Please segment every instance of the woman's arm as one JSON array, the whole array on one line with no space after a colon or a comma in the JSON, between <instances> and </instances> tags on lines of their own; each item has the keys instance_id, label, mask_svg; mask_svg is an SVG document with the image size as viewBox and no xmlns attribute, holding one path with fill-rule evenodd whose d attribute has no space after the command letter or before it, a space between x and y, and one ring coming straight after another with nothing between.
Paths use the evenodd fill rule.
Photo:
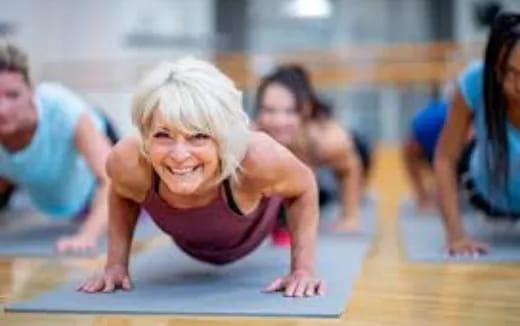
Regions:
<instances>
[{"instance_id":1,"label":"woman's arm","mask_svg":"<svg viewBox=\"0 0 520 326\"><path fill-rule=\"evenodd\" d=\"M454 95L448 114L447 119L440 136L436 150L434 162L434 169L439 195L440 206L446 232L447 249L450 254L477 254L486 250L486 246L482 244L475 242L467 236L463 228L461 221L458 203L458 193L456 169L462 151L467 141L467 137L472 118L470 109L466 105L459 90Z\"/></svg>"},{"instance_id":2,"label":"woman's arm","mask_svg":"<svg viewBox=\"0 0 520 326\"><path fill-rule=\"evenodd\" d=\"M284 290L287 296L312 296L324 293L324 283L315 276L315 251L318 220L318 207L317 188L314 176L311 170L294 156L291 152L264 133L255 133L253 147L245 161L244 170L253 174L254 184L258 186L266 196L279 195L283 197L286 203L289 231L291 235L291 261L289 274L274 281L267 287L266 291L273 291Z\"/></svg>"},{"instance_id":3,"label":"woman's arm","mask_svg":"<svg viewBox=\"0 0 520 326\"><path fill-rule=\"evenodd\" d=\"M133 234L137 221L140 210L140 205L133 200L123 196L116 191L115 187L111 187L109 194L109 212L108 237L109 243L106 267L116 266L118 265L128 269L129 256Z\"/></svg>"},{"instance_id":4,"label":"woman's arm","mask_svg":"<svg viewBox=\"0 0 520 326\"><path fill-rule=\"evenodd\" d=\"M314 274L315 250L315 246L319 212L318 207L317 185L312 171L302 163L300 164L294 163L292 168L286 170L288 174L284 174L284 180L280 180L273 190L277 193L285 197L285 205L287 212L287 218L288 228L291 235L291 272L304 271L308 271ZM282 174L278 176L282 179Z\"/></svg>"},{"instance_id":5,"label":"woman's arm","mask_svg":"<svg viewBox=\"0 0 520 326\"><path fill-rule=\"evenodd\" d=\"M334 172L338 181L340 189L342 211L341 215L336 223L335 228L339 230L354 231L359 229L359 210L363 189L363 169L360 158L355 148L349 135L343 131L340 127L335 124L329 124L327 130L318 142L324 163L328 165Z\"/></svg>"},{"instance_id":6,"label":"woman's arm","mask_svg":"<svg viewBox=\"0 0 520 326\"><path fill-rule=\"evenodd\" d=\"M90 205L90 209L89 213L80 229L76 235L58 240L57 245L57 250L61 252L72 250L80 250L95 246L98 237L106 230L107 220L107 202L109 182L105 172L105 166L107 158L111 148L110 143L106 136L95 127L88 112L84 111L81 115L77 124L74 137L75 145L78 150L84 157L90 169L96 177L97 186Z\"/></svg>"},{"instance_id":7,"label":"woman's arm","mask_svg":"<svg viewBox=\"0 0 520 326\"><path fill-rule=\"evenodd\" d=\"M132 238L140 210L140 201L143 191L138 190L145 187L139 187L141 177L137 166L132 167L132 155L129 156L125 155L125 148L117 148L117 146L111 154L107 162L107 171L112 180L109 191L108 201L109 211L108 240L108 249L107 260L104 273L93 277L88 280L78 289L85 292L99 292L97 291L110 292L117 288L122 288L127 290L131 289L131 282L128 270L130 253ZM123 142L120 147L127 147ZM134 173L127 173L132 170Z\"/></svg>"}]
</instances>

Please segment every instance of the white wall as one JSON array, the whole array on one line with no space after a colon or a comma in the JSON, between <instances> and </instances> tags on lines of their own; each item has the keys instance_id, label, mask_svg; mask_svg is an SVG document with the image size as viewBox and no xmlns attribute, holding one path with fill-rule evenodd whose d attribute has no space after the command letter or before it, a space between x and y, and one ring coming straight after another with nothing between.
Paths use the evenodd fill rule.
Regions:
<instances>
[{"instance_id":1,"label":"white wall","mask_svg":"<svg viewBox=\"0 0 520 326\"><path fill-rule=\"evenodd\" d=\"M171 59L185 55L193 55L209 59L213 54L210 41L214 38L213 0L17 0L0 0L0 21L12 22L16 28L15 33L9 38L24 48L30 55L34 80L49 79L62 82L83 94L90 100L106 109L125 133L130 128L128 109L131 91L144 70L160 60ZM152 34L161 38L174 40L168 44L140 47L130 46L125 38L131 33Z\"/></svg>"},{"instance_id":2,"label":"white wall","mask_svg":"<svg viewBox=\"0 0 520 326\"><path fill-rule=\"evenodd\" d=\"M476 5L480 3L489 2L488 0L455 0L455 37L457 41L464 42L485 42L487 35L488 29L478 26L474 20L474 14L473 12ZM500 0L503 10L510 10L520 12L520 1L516 0Z\"/></svg>"}]
</instances>

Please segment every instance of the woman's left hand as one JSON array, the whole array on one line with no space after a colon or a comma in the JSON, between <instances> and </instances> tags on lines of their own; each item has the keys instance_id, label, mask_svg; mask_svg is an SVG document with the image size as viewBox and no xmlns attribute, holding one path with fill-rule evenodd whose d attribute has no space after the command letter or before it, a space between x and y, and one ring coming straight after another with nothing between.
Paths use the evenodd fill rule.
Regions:
<instances>
[{"instance_id":1,"label":"woman's left hand","mask_svg":"<svg viewBox=\"0 0 520 326\"><path fill-rule=\"evenodd\" d=\"M325 294L325 282L314 275L314 273L304 270L292 271L289 275L278 278L271 283L265 290L267 292L283 291L285 296L292 297L310 297Z\"/></svg>"}]
</instances>

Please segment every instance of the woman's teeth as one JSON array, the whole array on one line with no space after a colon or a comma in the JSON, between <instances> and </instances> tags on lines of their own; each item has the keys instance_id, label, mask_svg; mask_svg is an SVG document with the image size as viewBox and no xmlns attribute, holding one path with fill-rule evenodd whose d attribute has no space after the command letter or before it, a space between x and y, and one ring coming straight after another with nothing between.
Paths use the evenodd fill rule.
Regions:
<instances>
[{"instance_id":1,"label":"woman's teeth","mask_svg":"<svg viewBox=\"0 0 520 326\"><path fill-rule=\"evenodd\" d=\"M195 167L194 167L179 169L168 168L171 173L177 175L185 175L194 171L197 167L196 165Z\"/></svg>"}]
</instances>

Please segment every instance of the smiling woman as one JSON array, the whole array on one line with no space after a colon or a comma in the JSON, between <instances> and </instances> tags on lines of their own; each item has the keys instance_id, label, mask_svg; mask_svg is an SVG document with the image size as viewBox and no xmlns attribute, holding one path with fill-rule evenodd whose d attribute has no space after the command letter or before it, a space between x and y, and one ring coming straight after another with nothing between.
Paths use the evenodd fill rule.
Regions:
<instances>
[{"instance_id":1,"label":"smiling woman","mask_svg":"<svg viewBox=\"0 0 520 326\"><path fill-rule=\"evenodd\" d=\"M209 63L193 59L184 59L177 62L160 64L145 78L135 93L132 114L133 121L139 131L139 137L123 139L113 150L108 160L107 171L112 180L109 201L110 214L109 229L109 250L105 272L86 281L80 289L86 292L111 291L117 288L130 289L131 283L128 268L131 238L139 210L144 208L160 228L172 238L179 247L194 258L213 264L224 264L235 261L249 254L262 242L272 229L282 202L287 206L289 229L293 238L290 270L288 274L273 281L265 290L272 291L284 291L287 296L312 296L324 293L324 283L314 275L314 252L318 215L317 189L312 172L286 149L264 133L250 131L248 118L241 105L241 94L229 79Z\"/></svg>"},{"instance_id":2,"label":"smiling woman","mask_svg":"<svg viewBox=\"0 0 520 326\"><path fill-rule=\"evenodd\" d=\"M450 105L446 122L441 133L434 162L436 179L439 190L439 199L446 235L446 249L450 255L477 255L487 252L488 245L472 239L465 231L457 201L457 183L460 179L470 203L492 221L505 220L516 222L520 219L520 175L517 170L520 165L520 110L520 49L518 45L520 38L520 14L513 12L503 12L494 20L489 34L483 62L474 62L460 74L453 100ZM471 125L474 130L475 146L465 149L466 138ZM459 159L465 155L467 159ZM463 162L459 168L459 162Z\"/></svg>"}]
</instances>

